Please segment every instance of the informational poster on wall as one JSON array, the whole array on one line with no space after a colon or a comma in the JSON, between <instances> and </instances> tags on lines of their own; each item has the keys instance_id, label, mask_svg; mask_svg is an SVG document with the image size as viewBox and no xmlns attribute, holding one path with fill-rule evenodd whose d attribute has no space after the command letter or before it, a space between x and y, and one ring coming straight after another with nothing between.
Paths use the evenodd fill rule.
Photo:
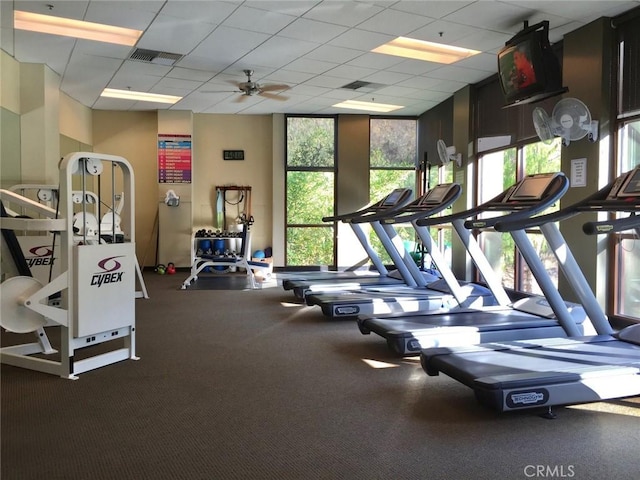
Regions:
<instances>
[{"instance_id":1,"label":"informational poster on wall","mask_svg":"<svg viewBox=\"0 0 640 480\"><path fill-rule=\"evenodd\" d=\"M571 172L570 183L571 187L585 187L587 183L587 158L581 158L577 159L571 159Z\"/></svg>"},{"instance_id":2,"label":"informational poster on wall","mask_svg":"<svg viewBox=\"0 0 640 480\"><path fill-rule=\"evenodd\" d=\"M192 177L192 148L191 135L187 134L158 134L158 183L191 183Z\"/></svg>"}]
</instances>

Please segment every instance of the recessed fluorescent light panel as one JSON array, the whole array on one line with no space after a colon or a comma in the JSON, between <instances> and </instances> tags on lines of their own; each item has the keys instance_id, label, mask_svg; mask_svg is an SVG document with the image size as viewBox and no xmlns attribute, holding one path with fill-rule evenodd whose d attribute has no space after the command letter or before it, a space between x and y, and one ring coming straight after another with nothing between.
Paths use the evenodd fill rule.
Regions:
<instances>
[{"instance_id":1,"label":"recessed fluorescent light panel","mask_svg":"<svg viewBox=\"0 0 640 480\"><path fill-rule=\"evenodd\" d=\"M413 39L405 37L399 37L393 40L372 50L372 52L422 60L439 63L450 64L480 53L480 51L431 42Z\"/></svg>"},{"instance_id":2,"label":"recessed fluorescent light panel","mask_svg":"<svg viewBox=\"0 0 640 480\"><path fill-rule=\"evenodd\" d=\"M130 46L134 46L143 32L137 30L76 20L65 18L20 11L14 11L14 28L17 29L84 39Z\"/></svg>"},{"instance_id":3,"label":"recessed fluorescent light panel","mask_svg":"<svg viewBox=\"0 0 640 480\"><path fill-rule=\"evenodd\" d=\"M102 97L116 98L130 100L163 103L174 104L183 98L179 96L175 96L134 91L105 88L101 94Z\"/></svg>"},{"instance_id":4,"label":"recessed fluorescent light panel","mask_svg":"<svg viewBox=\"0 0 640 480\"><path fill-rule=\"evenodd\" d=\"M354 100L348 100L333 105L333 107L349 109L361 110L379 112L384 113L389 112L403 108L405 107L396 105L386 104L371 102L358 101Z\"/></svg>"}]
</instances>

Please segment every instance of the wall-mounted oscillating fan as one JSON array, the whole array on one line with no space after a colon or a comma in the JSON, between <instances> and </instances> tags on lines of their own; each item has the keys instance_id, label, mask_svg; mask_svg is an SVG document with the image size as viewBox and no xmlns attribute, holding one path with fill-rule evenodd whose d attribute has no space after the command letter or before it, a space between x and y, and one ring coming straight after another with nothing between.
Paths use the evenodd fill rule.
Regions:
<instances>
[{"instance_id":1,"label":"wall-mounted oscillating fan","mask_svg":"<svg viewBox=\"0 0 640 480\"><path fill-rule=\"evenodd\" d=\"M534 127L540 140L546 144L550 144L555 136L561 137L563 146L568 146L570 142L580 140L586 136L590 141L595 142L598 137L598 121L592 119L588 108L583 102L575 98L566 98L559 101L554 107L550 117L542 107L536 107L532 112Z\"/></svg>"},{"instance_id":2,"label":"wall-mounted oscillating fan","mask_svg":"<svg viewBox=\"0 0 640 480\"><path fill-rule=\"evenodd\" d=\"M437 150L440 161L443 165L447 165L450 161L454 160L459 168L462 163L462 156L460 153L456 153L456 149L454 146L448 147L444 141L441 139L437 141Z\"/></svg>"}]
</instances>

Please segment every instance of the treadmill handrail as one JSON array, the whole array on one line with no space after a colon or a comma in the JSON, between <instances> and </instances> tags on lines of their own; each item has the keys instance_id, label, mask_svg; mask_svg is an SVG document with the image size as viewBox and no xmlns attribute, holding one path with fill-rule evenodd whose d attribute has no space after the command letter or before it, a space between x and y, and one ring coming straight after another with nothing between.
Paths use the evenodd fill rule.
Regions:
<instances>
[{"instance_id":1,"label":"treadmill handrail","mask_svg":"<svg viewBox=\"0 0 640 480\"><path fill-rule=\"evenodd\" d=\"M640 215L631 214L632 216L620 218L601 221L591 221L584 223L582 229L585 234L590 235L605 234L621 232L627 230L640 228Z\"/></svg>"},{"instance_id":2,"label":"treadmill handrail","mask_svg":"<svg viewBox=\"0 0 640 480\"><path fill-rule=\"evenodd\" d=\"M520 202L509 203L505 201L513 192L520 183L518 182L496 196L480 205L471 208L467 210L440 217L431 217L417 220L417 224L421 226L430 226L447 223L457 220L468 219L484 212L506 212L506 214L480 220L469 220L465 223L465 227L469 229L476 228L487 228L492 227L501 220L509 218L519 218L524 215L530 215L538 213L549 207L565 194L569 187L569 179L561 172L556 172L553 181L553 188L544 199L535 204Z\"/></svg>"},{"instance_id":3,"label":"treadmill handrail","mask_svg":"<svg viewBox=\"0 0 640 480\"><path fill-rule=\"evenodd\" d=\"M324 222L342 221L348 223L355 218L359 218L376 213L381 209L387 211L396 210L405 206L411 201L411 197L413 193L412 189L405 188L402 193L401 196L395 205L384 208L384 201L390 196L388 195L381 200L356 211L347 213L324 217L321 219ZM369 220L364 220L365 222Z\"/></svg>"},{"instance_id":4,"label":"treadmill handrail","mask_svg":"<svg viewBox=\"0 0 640 480\"><path fill-rule=\"evenodd\" d=\"M452 184L451 188L444 199L439 203L421 205L421 203L429 194L431 190L418 199L404 206L400 209L386 210L366 217L353 219L353 223L361 223L369 221L379 221L385 224L408 223L420 218L434 215L450 207L462 194L462 187L458 184Z\"/></svg>"},{"instance_id":5,"label":"treadmill handrail","mask_svg":"<svg viewBox=\"0 0 640 480\"><path fill-rule=\"evenodd\" d=\"M637 201L614 199L607 199L614 188L618 186L619 182L614 180L601 189L585 198L568 206L564 207L557 211L535 217L522 219L514 217L510 218L505 217L494 225L495 229L500 232L507 232L515 230L526 229L540 226L546 223L562 221L584 212L592 211L595 212L614 211L618 212L623 211L640 211L640 205Z\"/></svg>"},{"instance_id":6,"label":"treadmill handrail","mask_svg":"<svg viewBox=\"0 0 640 480\"><path fill-rule=\"evenodd\" d=\"M525 205L515 211L511 211L504 215L483 219L469 220L465 222L465 227L469 229L492 228L500 222L515 222L522 219L538 218L530 216L536 215L550 207L567 192L570 185L569 179L564 175L559 175L554 178L547 196L536 204L530 205Z\"/></svg>"}]
</instances>

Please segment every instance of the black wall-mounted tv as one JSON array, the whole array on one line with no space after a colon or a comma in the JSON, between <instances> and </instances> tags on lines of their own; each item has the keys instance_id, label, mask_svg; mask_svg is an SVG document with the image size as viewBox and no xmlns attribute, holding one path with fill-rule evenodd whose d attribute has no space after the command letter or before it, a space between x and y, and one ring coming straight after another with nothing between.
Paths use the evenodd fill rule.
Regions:
<instances>
[{"instance_id":1,"label":"black wall-mounted tv","mask_svg":"<svg viewBox=\"0 0 640 480\"><path fill-rule=\"evenodd\" d=\"M524 29L508 41L498 53L498 68L499 78L506 104L505 107L536 102L566 92L567 88L562 86L562 73L559 61L552 48L548 38L548 21L544 21L532 26L525 25Z\"/></svg>"}]
</instances>

